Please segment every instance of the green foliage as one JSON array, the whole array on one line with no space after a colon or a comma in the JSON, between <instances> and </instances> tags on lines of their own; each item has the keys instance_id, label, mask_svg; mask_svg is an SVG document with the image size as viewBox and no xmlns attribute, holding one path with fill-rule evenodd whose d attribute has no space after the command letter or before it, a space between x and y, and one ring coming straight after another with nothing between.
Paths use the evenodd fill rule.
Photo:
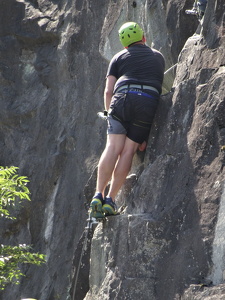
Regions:
<instances>
[{"instance_id":1,"label":"green foliage","mask_svg":"<svg viewBox=\"0 0 225 300\"><path fill-rule=\"evenodd\" d=\"M0 217L4 217L12 219L12 217L10 217L9 208L15 206L15 201L18 199L19 202L24 199L30 200L29 194L30 194L29 190L26 186L26 185L29 181L26 176L19 176L17 173L16 175L18 168L13 166L11 167L0 167Z\"/></svg>"},{"instance_id":2,"label":"green foliage","mask_svg":"<svg viewBox=\"0 0 225 300\"><path fill-rule=\"evenodd\" d=\"M4 290L7 284L11 283L18 284L20 277L25 275L20 271L19 264L33 264L38 266L46 262L45 255L37 253L31 253L31 246L23 244L25 245L13 246L7 245L0 245L0 290ZM30 201L29 190L26 185L29 181L26 176L19 176L17 173L18 168L13 166L11 167L0 167L0 218L15 219L14 217L10 216L10 209L15 207L16 201L20 203L25 199Z\"/></svg>"},{"instance_id":3,"label":"green foliage","mask_svg":"<svg viewBox=\"0 0 225 300\"><path fill-rule=\"evenodd\" d=\"M20 270L18 266L20 264L31 264L38 265L38 266L45 262L45 257L43 254L35 253L30 253L31 247L28 245L11 246L1 245L0 248L0 289L3 290L8 283L20 284L19 280L21 276L25 276L24 275Z\"/></svg>"}]
</instances>

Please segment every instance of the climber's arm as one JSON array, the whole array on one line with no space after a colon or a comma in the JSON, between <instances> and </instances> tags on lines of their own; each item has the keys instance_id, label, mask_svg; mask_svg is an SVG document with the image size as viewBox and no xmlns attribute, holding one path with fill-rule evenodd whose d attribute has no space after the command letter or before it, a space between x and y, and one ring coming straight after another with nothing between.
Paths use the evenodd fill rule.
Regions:
<instances>
[{"instance_id":1,"label":"climber's arm","mask_svg":"<svg viewBox=\"0 0 225 300\"><path fill-rule=\"evenodd\" d=\"M113 93L114 87L117 80L115 76L111 75L109 75L106 79L106 83L104 93L104 102L105 110L107 110L107 112L110 106L111 100Z\"/></svg>"}]
</instances>

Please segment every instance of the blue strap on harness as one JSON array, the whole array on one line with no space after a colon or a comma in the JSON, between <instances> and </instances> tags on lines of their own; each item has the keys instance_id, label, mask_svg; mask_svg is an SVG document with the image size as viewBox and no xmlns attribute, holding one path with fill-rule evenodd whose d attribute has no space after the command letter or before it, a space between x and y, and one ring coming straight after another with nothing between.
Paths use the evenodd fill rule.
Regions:
<instances>
[{"instance_id":1,"label":"blue strap on harness","mask_svg":"<svg viewBox=\"0 0 225 300\"><path fill-rule=\"evenodd\" d=\"M126 93L130 93L143 96L148 97L153 99L157 99L157 98L151 95L144 92L138 91L129 91Z\"/></svg>"}]
</instances>

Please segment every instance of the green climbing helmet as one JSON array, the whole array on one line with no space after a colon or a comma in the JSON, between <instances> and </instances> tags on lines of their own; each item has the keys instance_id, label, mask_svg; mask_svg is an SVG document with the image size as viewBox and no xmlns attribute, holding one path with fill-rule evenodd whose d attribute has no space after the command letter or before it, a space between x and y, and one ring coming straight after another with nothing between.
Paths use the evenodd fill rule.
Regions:
<instances>
[{"instance_id":1,"label":"green climbing helmet","mask_svg":"<svg viewBox=\"0 0 225 300\"><path fill-rule=\"evenodd\" d=\"M133 22L128 22L124 24L123 24L119 30L119 36L121 44L125 47L127 47L133 43L137 42L142 40L143 36L143 31L139 25L137 23Z\"/></svg>"}]
</instances>

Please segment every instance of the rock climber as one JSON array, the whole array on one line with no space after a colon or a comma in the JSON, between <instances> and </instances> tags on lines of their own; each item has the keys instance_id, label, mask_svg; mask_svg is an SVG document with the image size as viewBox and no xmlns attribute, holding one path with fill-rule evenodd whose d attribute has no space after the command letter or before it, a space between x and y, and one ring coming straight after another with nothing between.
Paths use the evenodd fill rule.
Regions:
<instances>
[{"instance_id":1,"label":"rock climber","mask_svg":"<svg viewBox=\"0 0 225 300\"><path fill-rule=\"evenodd\" d=\"M117 213L117 207L115 203L115 198L119 190L123 184L131 168L133 157L138 148L142 150L146 143L157 107L162 88L165 65L164 56L158 51L151 48L145 44L146 40L142 29L136 22L126 22L119 30L119 38L122 45L125 49L117 53L110 62L106 76L106 81L104 93L104 103L105 109L108 113L107 122L108 120L107 137L106 146L99 161L96 188L96 192L91 202L90 206L91 216L98 218L104 217L106 215L113 215ZM105 195L105 188L111 179L109 190L107 195Z\"/></svg>"},{"instance_id":2,"label":"rock climber","mask_svg":"<svg viewBox=\"0 0 225 300\"><path fill-rule=\"evenodd\" d=\"M197 15L199 19L202 19L203 15L204 17L205 8L206 10L207 0L195 0L193 6L194 7L190 10L185 10L186 14L192 14Z\"/></svg>"}]
</instances>

